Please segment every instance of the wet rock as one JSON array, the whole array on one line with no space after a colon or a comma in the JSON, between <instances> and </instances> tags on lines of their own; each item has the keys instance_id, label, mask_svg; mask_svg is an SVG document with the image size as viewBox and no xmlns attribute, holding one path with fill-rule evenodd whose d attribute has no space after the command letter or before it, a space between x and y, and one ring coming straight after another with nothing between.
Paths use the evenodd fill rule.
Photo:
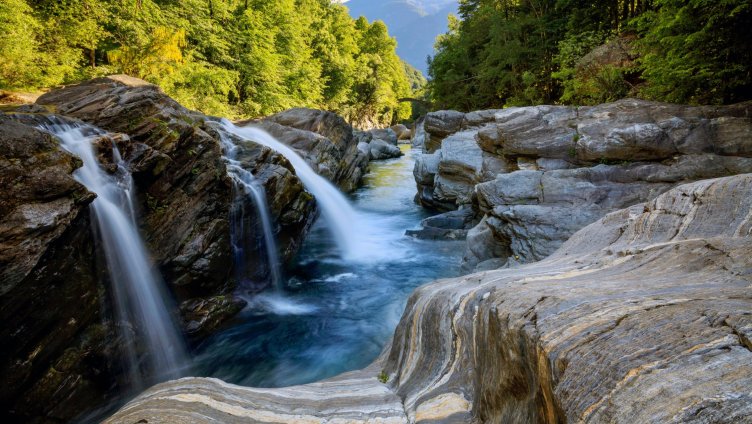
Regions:
<instances>
[{"instance_id":1,"label":"wet rock","mask_svg":"<svg viewBox=\"0 0 752 424\"><path fill-rule=\"evenodd\" d=\"M289 145L301 153L316 170L346 192L350 192L359 187L368 165L368 157L358 149L358 140L354 137L352 127L341 117L331 112L304 108L295 108L273 115L262 120L262 125L267 129L263 122L272 122L287 128L301 130L297 132L279 128L273 129L273 135L281 137L281 141Z\"/></svg>"},{"instance_id":2,"label":"wet rock","mask_svg":"<svg viewBox=\"0 0 752 424\"><path fill-rule=\"evenodd\" d=\"M466 208L437 215L424 219L421 223L421 229L417 230L407 230L406 235L421 239L434 240L463 240L467 235L468 231L476 225L475 212L470 208Z\"/></svg>"},{"instance_id":3,"label":"wet rock","mask_svg":"<svg viewBox=\"0 0 752 424\"><path fill-rule=\"evenodd\" d=\"M556 254L538 263L439 281L417 289L410 299L389 348L371 367L318 383L282 389L248 389L209 379L185 379L161 384L142 394L108 419L107 423L132 423L144 419L154 423L182 420L194 422L292 422L342 419L357 422L599 422L746 422L752 411L752 357L750 335L752 300L748 295L752 262L752 174L681 185L649 202L611 213L576 233ZM295 406L286 401L292 395L296 400Z\"/></svg>"},{"instance_id":4,"label":"wet rock","mask_svg":"<svg viewBox=\"0 0 752 424\"><path fill-rule=\"evenodd\" d=\"M68 420L81 411L83 403L96 404L103 402L113 385L122 384L122 380L113 378L119 365L119 346L110 324L103 324L109 315L103 307L108 301L96 264L97 256L88 205L96 198L72 177L72 173L82 165L79 159L61 150L55 137L0 114L0 187L0 261L0 318L3 323L0 333L0 342L3 347L0 357L0 372L4 382L0 390L0 416L3 422L22 422L37 423Z\"/></svg>"},{"instance_id":5,"label":"wet rock","mask_svg":"<svg viewBox=\"0 0 752 424\"><path fill-rule=\"evenodd\" d=\"M216 125L205 116L185 109L154 86L143 81L125 76L114 76L94 80L50 92L39 98L38 103L55 107L57 113L77 118L109 131L128 134L130 141L123 146L124 159L130 160L141 208L142 232L165 280L172 285L180 300L229 293L233 289L229 215L230 205L233 199L232 185L226 174ZM295 176L288 161L264 146L251 147L244 163L262 182L269 195L272 216L278 217L279 233L289 236L280 244L288 257L292 255L313 218L313 202ZM304 121L312 128L329 131L328 134L344 146L347 141L347 136L336 128L326 127L322 122ZM290 114L291 123L303 125L291 118L300 115Z\"/></svg>"},{"instance_id":6,"label":"wet rock","mask_svg":"<svg viewBox=\"0 0 752 424\"><path fill-rule=\"evenodd\" d=\"M218 327L229 319L233 317L245 307L246 301L230 296L216 296L209 298L203 298L184 301L180 306L181 312L184 322L183 326L186 330L186 334L191 338L200 340L215 331Z\"/></svg>"}]
</instances>

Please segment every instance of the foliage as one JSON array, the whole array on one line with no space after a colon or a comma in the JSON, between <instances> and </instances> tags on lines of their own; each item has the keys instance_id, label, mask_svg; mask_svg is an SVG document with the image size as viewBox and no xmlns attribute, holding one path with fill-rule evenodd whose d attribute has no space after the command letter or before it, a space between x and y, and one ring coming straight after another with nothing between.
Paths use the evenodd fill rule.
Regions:
<instances>
[{"instance_id":1,"label":"foliage","mask_svg":"<svg viewBox=\"0 0 752 424\"><path fill-rule=\"evenodd\" d=\"M630 43L625 39L611 37L608 32L596 31L590 31L579 34L571 35L558 43L558 52L554 57L554 61L558 68L551 75L561 83L562 91L559 99L562 103L579 104L595 104L613 101L626 96L630 90L630 84L627 80L634 70L634 64L629 54L631 49ZM600 61L596 53L600 53L607 58Z\"/></svg>"},{"instance_id":2,"label":"foliage","mask_svg":"<svg viewBox=\"0 0 752 424\"><path fill-rule=\"evenodd\" d=\"M728 103L752 98L752 48L748 30L752 24L752 3L745 0L460 0L459 17L450 16L448 32L437 39L436 54L429 62L429 93L436 107L464 110L544 103L590 104L614 100L630 94L663 101L703 103ZM624 60L593 54L611 43L623 43L626 39L630 45Z\"/></svg>"},{"instance_id":3,"label":"foliage","mask_svg":"<svg viewBox=\"0 0 752 424\"><path fill-rule=\"evenodd\" d=\"M736 102L752 98L752 38L749 33L752 26L752 4L747 0L656 0L656 10L649 12L637 20L637 25L644 37L641 41L643 74L646 81L644 92L647 97L674 102L713 103L718 104Z\"/></svg>"},{"instance_id":4,"label":"foliage","mask_svg":"<svg viewBox=\"0 0 752 424\"><path fill-rule=\"evenodd\" d=\"M207 113L237 118L271 114L290 107L303 106L327 109L343 114L356 123L386 125L410 116L410 104L397 101L412 95L411 84L417 77L404 67L395 52L396 44L383 23L352 20L346 8L327 0L29 0L4 0L0 5L0 88L42 88L116 72L126 73L159 85L168 93L187 106Z\"/></svg>"},{"instance_id":5,"label":"foliage","mask_svg":"<svg viewBox=\"0 0 752 424\"><path fill-rule=\"evenodd\" d=\"M41 71L38 60L39 52L38 43L34 35L39 28L39 23L31 16L32 9L22 0L8 0L0 3L0 58L0 86L13 88L27 86L40 78Z\"/></svg>"}]
</instances>

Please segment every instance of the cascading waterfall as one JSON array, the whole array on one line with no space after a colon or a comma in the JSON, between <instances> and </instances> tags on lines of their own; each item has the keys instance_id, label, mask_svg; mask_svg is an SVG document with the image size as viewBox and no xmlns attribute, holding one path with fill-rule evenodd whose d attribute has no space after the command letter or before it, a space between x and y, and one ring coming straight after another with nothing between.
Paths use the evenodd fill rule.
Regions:
<instances>
[{"instance_id":1,"label":"cascading waterfall","mask_svg":"<svg viewBox=\"0 0 752 424\"><path fill-rule=\"evenodd\" d=\"M301 156L292 149L261 129L252 127L238 127L224 118L221 122L223 127L226 131L246 140L252 141L270 148L285 156L295 169L297 175L308 190L315 196L317 203L342 254L346 258L352 258L365 250L359 248L358 215L341 192L331 183L316 173Z\"/></svg>"},{"instance_id":2,"label":"cascading waterfall","mask_svg":"<svg viewBox=\"0 0 752 424\"><path fill-rule=\"evenodd\" d=\"M113 158L118 170L112 175L104 171L96 157L92 143L106 134L91 126L68 123L50 118L41 128L51 133L60 139L62 147L82 160L84 165L74 172L74 178L98 196L91 204L93 212L95 227L101 241L108 270L112 283L117 316L121 323L130 322L136 327L137 338L128 330L123 332L128 351L129 369L132 383L137 387L153 381L179 377L181 371L187 364L183 341L167 308L168 303L162 293L161 280L152 270L145 247L136 227L132 193L132 178L121 158L118 149L113 145ZM147 353L143 363L138 359L137 346L143 346Z\"/></svg>"},{"instance_id":3,"label":"cascading waterfall","mask_svg":"<svg viewBox=\"0 0 752 424\"><path fill-rule=\"evenodd\" d=\"M237 195L232 208L232 241L237 271L242 278L246 272L244 268L247 239L247 232L244 227L245 223L244 211L245 198L250 195L254 204L263 229L263 242L266 253L269 272L273 285L277 291L282 291L284 284L281 274L281 268L276 240L264 189L255 178L252 173L242 168L241 164L237 159L238 146L233 143L226 134L220 132L220 138L222 143L228 174L234 182Z\"/></svg>"}]
</instances>

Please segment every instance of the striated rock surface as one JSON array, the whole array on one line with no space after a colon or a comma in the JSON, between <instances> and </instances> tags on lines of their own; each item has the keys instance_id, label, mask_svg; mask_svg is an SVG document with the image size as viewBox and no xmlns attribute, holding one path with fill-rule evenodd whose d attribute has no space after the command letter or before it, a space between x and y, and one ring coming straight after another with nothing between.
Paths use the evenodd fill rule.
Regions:
<instances>
[{"instance_id":1,"label":"striated rock surface","mask_svg":"<svg viewBox=\"0 0 752 424\"><path fill-rule=\"evenodd\" d=\"M318 173L331 181L345 192L350 192L359 187L363 176L366 172L369 158L358 149L358 141L353 134L353 129L342 117L331 112L304 108L295 108L275 114L260 121L253 121L258 125L287 145L298 151Z\"/></svg>"},{"instance_id":2,"label":"striated rock surface","mask_svg":"<svg viewBox=\"0 0 752 424\"><path fill-rule=\"evenodd\" d=\"M120 148L131 165L141 205L142 233L166 281L173 285L182 299L225 293L233 288L226 286L232 272L232 259L230 242L229 209L233 198L232 185L227 176L216 126L203 115L185 109L152 85L126 76L117 76L94 80L48 93L39 98L38 103L52 107L57 113L79 119L108 131L129 134L130 140ZM244 163L262 182L267 192L272 216L279 218L276 223L284 236L280 243L287 257L291 257L300 241L302 235L313 219L313 201L300 183L287 160L265 147L250 144L244 155Z\"/></svg>"},{"instance_id":3,"label":"striated rock surface","mask_svg":"<svg viewBox=\"0 0 752 424\"><path fill-rule=\"evenodd\" d=\"M83 164L79 159L59 149L57 139L0 113L0 187L0 292L0 318L3 324L0 334L0 376L4 384L0 388L0 417L3 422L54 422L66 420L81 411L81 403L73 404L72 400L95 405L103 402L109 389L119 381L111 377L117 370L118 343L105 311L107 300L96 264L97 257L88 206L95 196L74 180L71 174Z\"/></svg>"},{"instance_id":4,"label":"striated rock surface","mask_svg":"<svg viewBox=\"0 0 752 424\"><path fill-rule=\"evenodd\" d=\"M451 111L430 113L424 125L435 151L429 145L424 150L431 153L419 158L415 168L419 202L429 208L443 210L472 206L481 220L477 227L469 232L463 268L468 271L541 260L552 253L577 230L612 211L650 199L681 183L748 172L752 172L752 103L720 107L691 107L627 99L613 103L591 107L541 106L472 112L467 114Z\"/></svg>"},{"instance_id":5,"label":"striated rock surface","mask_svg":"<svg viewBox=\"0 0 752 424\"><path fill-rule=\"evenodd\" d=\"M65 422L90 407L98 405L126 383L121 368L122 347L115 327L128 332L130 324L111 321L108 277L94 239L88 205L95 197L75 181L71 174L80 164L80 160L60 150L56 139L31 127L44 115L16 115L14 120L0 114L0 162L3 191L0 195L0 274L0 317L6 322L0 340L5 347L0 358L0 375L6 383L0 393L4 422ZM195 340L201 338L240 310L244 304L231 297L236 285L230 241L230 208L235 195L222 158L217 125L205 116L185 109L152 85L126 76L113 76L55 90L37 99L40 107L16 109L20 112L43 113L49 111L89 123L116 134L97 144L98 156L107 170L112 159L112 143L116 144L133 172L140 226L154 261L180 305L185 332ZM256 143L244 143L238 157L265 187L283 258L294 255L315 216L315 201L305 190L285 158Z\"/></svg>"},{"instance_id":6,"label":"striated rock surface","mask_svg":"<svg viewBox=\"0 0 752 424\"><path fill-rule=\"evenodd\" d=\"M679 186L651 201L614 212L580 230L553 255L541 262L435 282L419 289L411 296L390 348L370 368L319 383L282 389L243 389L211 379L184 379L155 386L118 411L107 423L160 422L545 422L624 423L749 422L752 415L752 295L752 173Z\"/></svg>"}]
</instances>

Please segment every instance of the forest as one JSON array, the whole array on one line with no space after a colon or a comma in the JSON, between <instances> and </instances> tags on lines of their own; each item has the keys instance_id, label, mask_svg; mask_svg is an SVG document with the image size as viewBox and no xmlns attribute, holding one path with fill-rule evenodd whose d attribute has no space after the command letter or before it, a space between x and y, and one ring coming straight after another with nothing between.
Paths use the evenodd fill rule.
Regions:
<instances>
[{"instance_id":1,"label":"forest","mask_svg":"<svg viewBox=\"0 0 752 424\"><path fill-rule=\"evenodd\" d=\"M752 99L752 1L743 0L461 0L458 17L450 17L450 31L436 40L437 52L429 64L431 98L435 108L466 110L552 103L582 105L602 103L629 96L676 103L703 104L726 104Z\"/></svg>"},{"instance_id":2,"label":"forest","mask_svg":"<svg viewBox=\"0 0 752 424\"><path fill-rule=\"evenodd\" d=\"M420 88L422 76L395 54L396 42L381 21L370 23L364 18L352 19L345 7L323 0L2 0L0 8L0 88L33 91L115 73L125 73L154 83L185 106L205 113L235 118L263 116L293 107L305 106L335 111L359 126L373 126L390 124L410 117L411 103L397 101Z\"/></svg>"}]
</instances>

